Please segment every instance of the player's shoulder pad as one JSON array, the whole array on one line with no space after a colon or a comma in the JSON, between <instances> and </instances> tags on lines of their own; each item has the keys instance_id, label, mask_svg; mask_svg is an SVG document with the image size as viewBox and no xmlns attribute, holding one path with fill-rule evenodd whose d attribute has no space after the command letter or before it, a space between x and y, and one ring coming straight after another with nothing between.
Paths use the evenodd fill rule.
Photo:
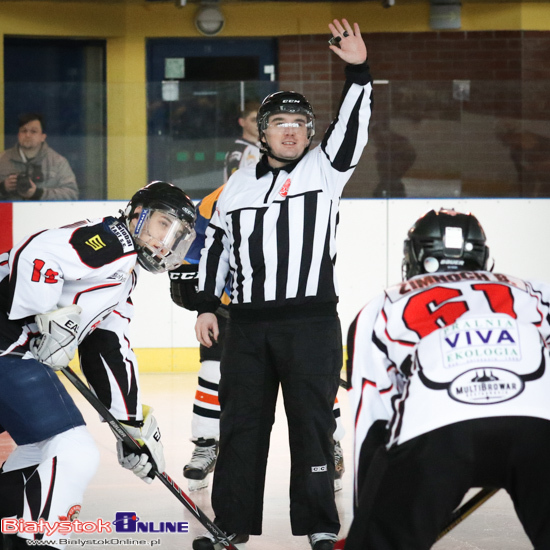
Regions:
<instances>
[{"instance_id":1,"label":"player's shoulder pad","mask_svg":"<svg viewBox=\"0 0 550 550\"><path fill-rule=\"evenodd\" d=\"M230 163L239 163L241 159L243 154L243 150L233 150L227 157L227 162Z\"/></svg>"},{"instance_id":2,"label":"player's shoulder pad","mask_svg":"<svg viewBox=\"0 0 550 550\"><path fill-rule=\"evenodd\" d=\"M128 254L135 253L135 247L131 236L126 226L117 219L112 217L106 217L100 223L79 228L74 232L69 241L79 256L82 262L88 266L93 268L97 268L110 263Z\"/></svg>"}]
</instances>

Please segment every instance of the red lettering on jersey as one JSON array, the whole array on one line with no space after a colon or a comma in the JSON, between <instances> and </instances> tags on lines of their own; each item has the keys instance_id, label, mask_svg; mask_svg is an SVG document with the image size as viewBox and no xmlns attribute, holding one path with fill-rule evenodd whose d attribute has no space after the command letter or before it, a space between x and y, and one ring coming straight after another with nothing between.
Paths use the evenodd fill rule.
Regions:
<instances>
[{"instance_id":1,"label":"red lettering on jersey","mask_svg":"<svg viewBox=\"0 0 550 550\"><path fill-rule=\"evenodd\" d=\"M476 284L471 287L477 291L482 291L485 295L492 311L496 313L503 313L509 315L516 320L517 316L513 309L514 301L511 288L505 285L493 284Z\"/></svg>"},{"instance_id":2,"label":"red lettering on jersey","mask_svg":"<svg viewBox=\"0 0 550 550\"><path fill-rule=\"evenodd\" d=\"M411 297L403 312L403 319L408 328L417 333L421 339L436 330L454 323L458 318L469 310L466 300L456 301L449 301L463 294L457 289L440 287L434 287ZM516 320L517 316L514 310L514 298L510 286L495 283L478 283L471 286L473 290L483 292L490 308L495 313L507 314Z\"/></svg>"},{"instance_id":3,"label":"red lettering on jersey","mask_svg":"<svg viewBox=\"0 0 550 550\"><path fill-rule=\"evenodd\" d=\"M438 329L451 324L457 320L461 315L468 311L468 307L465 301L449 301L462 295L458 289L441 287L434 287L411 297L403 313L403 319L408 328L417 333L421 339Z\"/></svg>"},{"instance_id":4,"label":"red lettering on jersey","mask_svg":"<svg viewBox=\"0 0 550 550\"><path fill-rule=\"evenodd\" d=\"M45 262L39 259L35 259L33 262L33 271L31 277L31 282L40 282L41 272L45 264ZM58 277L59 273L51 269L47 269L44 275L44 282L48 284L54 284L58 282Z\"/></svg>"},{"instance_id":5,"label":"red lettering on jersey","mask_svg":"<svg viewBox=\"0 0 550 550\"><path fill-rule=\"evenodd\" d=\"M288 190L291 184L291 180L290 178L286 180L286 181L281 188L279 192L279 193L282 197L286 197L288 193Z\"/></svg>"},{"instance_id":6,"label":"red lettering on jersey","mask_svg":"<svg viewBox=\"0 0 550 550\"><path fill-rule=\"evenodd\" d=\"M45 262L41 260L37 259L35 259L33 263L33 272L31 277L31 281L34 282L39 282L40 280L40 273L45 264Z\"/></svg>"},{"instance_id":7,"label":"red lettering on jersey","mask_svg":"<svg viewBox=\"0 0 550 550\"><path fill-rule=\"evenodd\" d=\"M45 280L44 278L45 283L50 284L54 284L58 282L57 276L58 278L59 273L52 270L53 269L48 269L45 274Z\"/></svg>"}]
</instances>

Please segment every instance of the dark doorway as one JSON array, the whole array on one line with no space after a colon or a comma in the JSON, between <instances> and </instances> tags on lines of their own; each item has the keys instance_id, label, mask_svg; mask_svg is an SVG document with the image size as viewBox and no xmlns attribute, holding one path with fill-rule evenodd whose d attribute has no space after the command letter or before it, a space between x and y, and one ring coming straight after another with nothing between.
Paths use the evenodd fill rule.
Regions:
<instances>
[{"instance_id":1,"label":"dark doorway","mask_svg":"<svg viewBox=\"0 0 550 550\"><path fill-rule=\"evenodd\" d=\"M38 112L44 116L48 144L67 159L75 173L81 199L106 199L106 139L105 40L59 39L4 37L5 103L5 147L11 147L17 142L18 116L26 112Z\"/></svg>"},{"instance_id":2,"label":"dark doorway","mask_svg":"<svg viewBox=\"0 0 550 550\"><path fill-rule=\"evenodd\" d=\"M149 180L160 179L173 182L183 188L195 198L202 198L223 183L223 162L225 153L240 133L237 120L244 101L260 101L278 87L275 81L276 53L276 41L272 39L150 39L147 44L148 116L148 166Z\"/></svg>"}]
</instances>

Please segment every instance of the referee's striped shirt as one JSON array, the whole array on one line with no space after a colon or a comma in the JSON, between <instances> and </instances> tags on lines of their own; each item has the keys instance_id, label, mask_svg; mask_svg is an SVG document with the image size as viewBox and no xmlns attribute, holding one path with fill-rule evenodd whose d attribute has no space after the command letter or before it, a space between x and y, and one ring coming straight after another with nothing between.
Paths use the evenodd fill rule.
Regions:
<instances>
[{"instance_id":1,"label":"referee's striped shirt","mask_svg":"<svg viewBox=\"0 0 550 550\"><path fill-rule=\"evenodd\" d=\"M199 289L206 300L198 313L215 310L229 274L231 280L231 315L246 314L247 309L257 316L259 310L269 310L269 315L288 312L309 312L335 310L338 294L334 268L336 257L336 236L339 203L342 192L360 158L368 139L368 126L371 113L372 80L366 64L346 66L346 82L338 115L326 132L322 143L299 160L280 169L270 168L264 155L255 168L238 170L229 180L218 200L216 210L206 231L206 239L199 267Z\"/></svg>"}]
</instances>

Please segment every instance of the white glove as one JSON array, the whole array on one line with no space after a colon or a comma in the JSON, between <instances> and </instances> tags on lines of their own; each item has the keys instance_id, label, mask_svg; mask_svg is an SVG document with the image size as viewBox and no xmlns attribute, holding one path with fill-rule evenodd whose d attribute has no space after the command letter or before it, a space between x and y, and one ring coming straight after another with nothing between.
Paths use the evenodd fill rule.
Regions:
<instances>
[{"instance_id":1,"label":"white glove","mask_svg":"<svg viewBox=\"0 0 550 550\"><path fill-rule=\"evenodd\" d=\"M81 307L76 304L35 316L36 323L41 334L30 341L30 351L37 360L57 370L67 366L74 356L78 345L77 337L80 320Z\"/></svg>"},{"instance_id":2,"label":"white glove","mask_svg":"<svg viewBox=\"0 0 550 550\"><path fill-rule=\"evenodd\" d=\"M132 471L137 476L150 485L153 480L153 475L151 471L153 467L152 460L156 466L156 470L160 473L165 472L165 461L164 457L163 446L160 440L161 436L157 421L152 414L153 409L149 406L143 405L144 422L142 428L122 424L127 431L142 447L146 447L150 454L144 453L138 455L131 451L120 441L116 441L118 460L121 466Z\"/></svg>"}]
</instances>

